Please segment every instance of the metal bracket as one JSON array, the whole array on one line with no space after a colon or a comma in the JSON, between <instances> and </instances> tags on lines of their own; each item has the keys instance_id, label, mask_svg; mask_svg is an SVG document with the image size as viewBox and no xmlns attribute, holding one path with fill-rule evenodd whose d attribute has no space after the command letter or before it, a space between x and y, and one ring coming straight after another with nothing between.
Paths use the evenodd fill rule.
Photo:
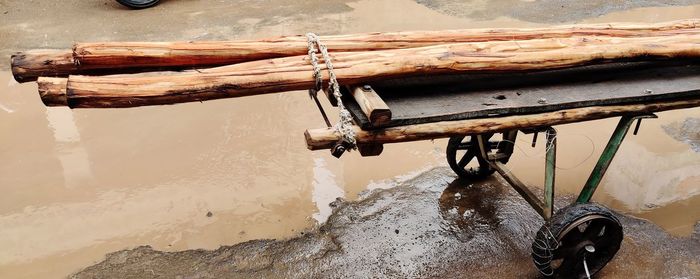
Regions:
<instances>
[{"instance_id":1,"label":"metal bracket","mask_svg":"<svg viewBox=\"0 0 700 279\"><path fill-rule=\"evenodd\" d=\"M339 158L343 155L345 151L352 149L352 145L348 142L342 139L335 143L331 149L331 153L333 157Z\"/></svg>"}]
</instances>

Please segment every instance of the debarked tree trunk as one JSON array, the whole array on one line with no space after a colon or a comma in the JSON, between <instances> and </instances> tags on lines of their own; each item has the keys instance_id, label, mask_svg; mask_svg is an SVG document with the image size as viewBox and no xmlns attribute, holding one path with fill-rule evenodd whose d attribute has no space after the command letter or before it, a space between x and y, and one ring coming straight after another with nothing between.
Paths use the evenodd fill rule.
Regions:
<instances>
[{"instance_id":1,"label":"debarked tree trunk","mask_svg":"<svg viewBox=\"0 0 700 279\"><path fill-rule=\"evenodd\" d=\"M256 40L184 42L124 42L76 43L72 49L58 50L36 50L17 53L11 57L12 71L15 78L18 82L34 81L40 76L63 77L73 74L93 74L134 72L158 69L180 69L218 66L257 60L302 55L307 52L306 36L287 36L275 38ZM374 33L328 36L320 37L332 52L366 51L408 48L445 44L468 42L507 41L555 38L566 38L578 36L636 37L655 36L667 36L699 32L695 27L700 26L700 20L684 20L655 24L637 24L619 23L559 26L540 28L467 29L459 30Z\"/></svg>"},{"instance_id":2,"label":"debarked tree trunk","mask_svg":"<svg viewBox=\"0 0 700 279\"><path fill-rule=\"evenodd\" d=\"M620 61L645 61L663 59L684 59L700 57L700 34L680 34L671 36L630 38L592 37L587 36L570 38L449 44L415 48L378 51L332 53L335 72L340 83L346 85L365 83L380 79L428 75L493 72L535 71ZM53 80L48 83L40 79L39 89L43 96L52 96L43 100L47 105L66 106L76 108L127 107L181 103L307 89L314 86L313 71L306 55L263 60L198 71L172 72L103 76L70 76L64 83ZM65 84L65 88L60 88L56 83ZM56 97L63 94L65 98Z\"/></svg>"}]
</instances>

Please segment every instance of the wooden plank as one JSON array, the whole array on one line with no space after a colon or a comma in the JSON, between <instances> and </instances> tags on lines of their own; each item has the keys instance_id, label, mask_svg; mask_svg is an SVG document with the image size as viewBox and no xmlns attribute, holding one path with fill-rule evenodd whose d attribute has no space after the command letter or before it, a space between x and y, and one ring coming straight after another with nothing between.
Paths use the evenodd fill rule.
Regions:
<instances>
[{"instance_id":1,"label":"wooden plank","mask_svg":"<svg viewBox=\"0 0 700 279\"><path fill-rule=\"evenodd\" d=\"M442 138L460 135L468 135L503 132L513 130L544 127L619 116L629 114L639 114L694 107L700 106L700 96L696 95L695 98L669 101L648 102L615 106L596 106L561 110L543 113L478 119L471 119L428 123L384 128L367 131L355 126L357 144L379 144L405 142ZM321 129L312 129L305 131L307 146L310 150L329 149L341 138L333 128L323 128Z\"/></svg>"},{"instance_id":2,"label":"wooden plank","mask_svg":"<svg viewBox=\"0 0 700 279\"><path fill-rule=\"evenodd\" d=\"M482 75L460 76L448 81L444 77L428 78L405 79L398 81L389 81L373 86L392 112L392 119L381 127L399 126L442 121L447 121L510 115L538 113L580 107L603 105L619 105L644 101L667 100L699 95L700 89L700 64L667 64L662 67L658 64L640 63L628 63L624 64L540 72L503 75ZM355 118L356 123L364 129L377 129L361 112L357 104L349 102L347 106ZM434 80L438 82L442 79L443 84L433 85L425 85L426 81Z\"/></svg>"},{"instance_id":3,"label":"wooden plank","mask_svg":"<svg viewBox=\"0 0 700 279\"><path fill-rule=\"evenodd\" d=\"M375 127L379 127L387 123L391 120L392 113L388 106L374 90L370 85L364 85L360 86L350 86L348 89L360 109L367 118L370 124Z\"/></svg>"}]
</instances>

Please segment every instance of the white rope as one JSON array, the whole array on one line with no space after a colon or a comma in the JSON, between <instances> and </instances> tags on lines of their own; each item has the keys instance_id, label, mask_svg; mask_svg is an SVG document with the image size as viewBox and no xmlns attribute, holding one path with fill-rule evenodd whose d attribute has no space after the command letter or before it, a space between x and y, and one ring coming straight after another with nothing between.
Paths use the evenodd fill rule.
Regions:
<instances>
[{"instance_id":1,"label":"white rope","mask_svg":"<svg viewBox=\"0 0 700 279\"><path fill-rule=\"evenodd\" d=\"M571 170L576 168L582 165L592 158L595 153L597 149L596 145L593 139L589 136L585 134L569 133L568 135L580 136L586 139L590 145L591 148L586 157L577 163L571 166L567 166L561 167L559 165L555 166L556 169L561 170ZM511 143L525 156L529 158L544 158L551 147L550 148L546 147L546 142L544 151L540 152L532 153L525 151L527 150L520 145L525 145L530 146L531 142L529 141L518 139L515 141L505 140L505 139L501 142L507 142ZM559 137L559 133L553 137L556 139Z\"/></svg>"},{"instance_id":2,"label":"white rope","mask_svg":"<svg viewBox=\"0 0 700 279\"><path fill-rule=\"evenodd\" d=\"M331 59L326 46L322 43L317 35L313 33L308 33L306 34L308 45L308 54L313 67L315 82L315 87L312 93L315 94L322 89L322 84L321 69L318 62L317 51L320 51L325 63L329 76L329 89L336 100L339 110L339 120L334 127L335 131L340 134L344 141L350 144L352 149L356 149L356 134L352 125L352 117L350 113L345 107L342 101L339 85L337 81Z\"/></svg>"}]
</instances>

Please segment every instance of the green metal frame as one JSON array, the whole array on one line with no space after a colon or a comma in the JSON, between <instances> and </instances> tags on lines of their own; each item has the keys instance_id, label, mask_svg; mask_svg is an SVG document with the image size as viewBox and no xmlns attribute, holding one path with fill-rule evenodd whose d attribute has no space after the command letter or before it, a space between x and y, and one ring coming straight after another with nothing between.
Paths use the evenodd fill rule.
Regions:
<instances>
[{"instance_id":1,"label":"green metal frame","mask_svg":"<svg viewBox=\"0 0 700 279\"><path fill-rule=\"evenodd\" d=\"M508 131L504 133L503 147L499 146L497 153L486 151L486 139L481 135L477 135L481 156L486 159L490 166L498 172L547 222L551 218L554 212L555 174L556 167L557 131L550 127L522 131L526 133L534 132L533 147L538 132L546 132L546 154L544 188L544 200L540 199L506 167L505 163L512 154L517 132L513 131ZM638 121L634 134L637 133L642 118L658 118L653 114L639 115L622 116L607 144L579 195L576 201L578 203L588 203L595 192L633 122Z\"/></svg>"},{"instance_id":2,"label":"green metal frame","mask_svg":"<svg viewBox=\"0 0 700 279\"><path fill-rule=\"evenodd\" d=\"M549 126L546 130L546 155L545 170L544 193L544 203L545 207L544 216L543 216L545 220L549 220L554 212L554 203L555 181L556 157L556 137L557 133L555 129Z\"/></svg>"}]
</instances>

